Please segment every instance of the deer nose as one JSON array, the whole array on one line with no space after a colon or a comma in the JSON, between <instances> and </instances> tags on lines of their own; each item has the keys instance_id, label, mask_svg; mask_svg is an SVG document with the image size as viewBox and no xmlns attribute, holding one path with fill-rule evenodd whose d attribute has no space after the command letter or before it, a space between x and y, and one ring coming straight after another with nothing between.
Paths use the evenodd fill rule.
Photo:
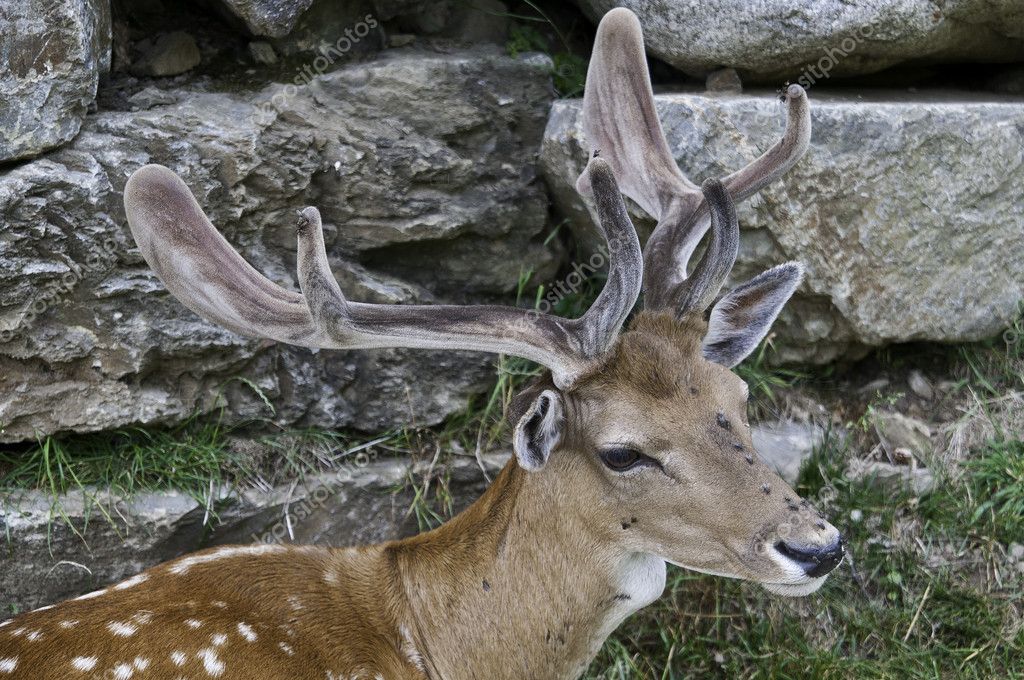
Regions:
<instances>
[{"instance_id":1,"label":"deer nose","mask_svg":"<svg viewBox=\"0 0 1024 680\"><path fill-rule=\"evenodd\" d=\"M811 546L781 541L774 546L777 551L803 568L806 574L811 577L818 577L823 576L833 570L842 560L845 553L846 543L842 536L838 536L834 542L827 546Z\"/></svg>"}]
</instances>

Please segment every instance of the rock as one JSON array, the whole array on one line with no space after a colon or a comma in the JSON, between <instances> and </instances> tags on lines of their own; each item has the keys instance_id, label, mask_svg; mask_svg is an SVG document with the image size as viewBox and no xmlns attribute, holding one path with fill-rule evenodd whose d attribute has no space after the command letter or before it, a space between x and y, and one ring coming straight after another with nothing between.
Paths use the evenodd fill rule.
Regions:
<instances>
[{"instance_id":1,"label":"rock","mask_svg":"<svg viewBox=\"0 0 1024 680\"><path fill-rule=\"evenodd\" d=\"M737 208L743 232L734 283L790 258L802 261L807 269L804 283L773 328L778 361L821 362L863 354L865 347L912 341L964 342L995 336L1013 318L1024 293L1024 268L1019 265L1024 248L1024 204L1019 197L1024 181L1024 102L996 97L985 102L976 95L945 94L942 100L896 94L851 99L840 96L811 96L813 131L808 154L783 178ZM655 97L669 143L684 173L696 181L736 170L767 150L781 135L784 123L783 105L770 95L717 97L679 93ZM583 140L579 100L555 102L542 148L542 166L557 205L586 243L594 244L593 219L572 189L589 151ZM653 227L649 218L635 207L630 211L644 236Z\"/></svg>"},{"instance_id":2,"label":"rock","mask_svg":"<svg viewBox=\"0 0 1024 680\"><path fill-rule=\"evenodd\" d=\"M128 100L132 110L146 110L160 106L173 104L177 102L177 97L174 92L149 86L130 96Z\"/></svg>"},{"instance_id":3,"label":"rock","mask_svg":"<svg viewBox=\"0 0 1024 680\"><path fill-rule=\"evenodd\" d=\"M313 3L313 0L220 0L224 8L232 15L241 21L253 35L280 38L292 31L302 16Z\"/></svg>"},{"instance_id":4,"label":"rock","mask_svg":"<svg viewBox=\"0 0 1024 680\"><path fill-rule=\"evenodd\" d=\"M334 64L352 60L356 57L377 51L385 45L384 33L381 23L389 16L380 12L374 3L367 0L354 0L340 4L335 0L314 0L308 10L304 12L291 30L269 40L278 55L289 56L313 57L303 67L319 75L330 69Z\"/></svg>"},{"instance_id":5,"label":"rock","mask_svg":"<svg viewBox=\"0 0 1024 680\"><path fill-rule=\"evenodd\" d=\"M796 484L802 465L824 441L824 430L815 424L787 421L776 424L756 424L752 426L751 433L753 444L760 457L777 472L790 485Z\"/></svg>"},{"instance_id":6,"label":"rock","mask_svg":"<svg viewBox=\"0 0 1024 680\"><path fill-rule=\"evenodd\" d=\"M870 412L870 420L883 447L892 460L896 460L901 457L897 452L901 449L908 451L919 461L925 461L930 458L933 448L930 440L931 430L927 424L915 419L896 412L875 409Z\"/></svg>"},{"instance_id":7,"label":"rock","mask_svg":"<svg viewBox=\"0 0 1024 680\"><path fill-rule=\"evenodd\" d=\"M846 471L847 477L852 480L877 486L890 493L896 493L902 491L908 491L918 496L926 495L934 489L935 481L931 471L922 467L914 468L889 464L884 462L866 461L856 459L851 462Z\"/></svg>"},{"instance_id":8,"label":"rock","mask_svg":"<svg viewBox=\"0 0 1024 680\"><path fill-rule=\"evenodd\" d=\"M407 483L411 475L422 476L423 468L407 460L355 458L340 469L266 491L251 490L240 493L214 492L213 513L208 515L206 503L175 491L143 493L126 499L101 490L72 491L55 500L46 492L26 491L8 497L0 508L0 531L5 537L0 554L0 573L4 573L4 587L0 595L0 621L8 612L29 610L89 592L134 575L147 568L189 552L218 545L263 542L308 544L341 547L389 540L418 533L415 518L408 511L414 495ZM486 488L486 481L473 458L456 458L451 465L450 489L460 511ZM506 454L489 454L482 458L492 478L508 458Z\"/></svg>"},{"instance_id":9,"label":"rock","mask_svg":"<svg viewBox=\"0 0 1024 680\"><path fill-rule=\"evenodd\" d=\"M5 0L0 7L0 90L3 94L3 103L0 107L0 162L29 158L73 139L96 95L100 75L110 69L111 37L111 20L109 0Z\"/></svg>"},{"instance_id":10,"label":"rock","mask_svg":"<svg viewBox=\"0 0 1024 680\"><path fill-rule=\"evenodd\" d=\"M254 62L259 64L270 65L277 63L278 59L273 47L270 43L261 41L254 41L248 44L249 50Z\"/></svg>"},{"instance_id":11,"label":"rock","mask_svg":"<svg viewBox=\"0 0 1024 680\"><path fill-rule=\"evenodd\" d=\"M626 6L635 12L642 23L648 52L691 75L702 76L721 66L736 68L746 80L806 82L809 86L828 77L873 73L904 62L924 63L1009 62L1024 59L1024 18L1017 0L952 0L938 4L929 0L769 0L753 3L743 0L664 2L660 0L579 0L578 4L595 22L614 6Z\"/></svg>"},{"instance_id":12,"label":"rock","mask_svg":"<svg viewBox=\"0 0 1024 680\"><path fill-rule=\"evenodd\" d=\"M132 71L137 75L162 77L182 74L198 66L201 61L201 55L194 38L182 30L161 35L156 40L132 66Z\"/></svg>"},{"instance_id":13,"label":"rock","mask_svg":"<svg viewBox=\"0 0 1024 680\"><path fill-rule=\"evenodd\" d=\"M911 390L918 396L929 402L934 396L934 390L930 382L920 371L915 369L911 371L908 377L908 383Z\"/></svg>"},{"instance_id":14,"label":"rock","mask_svg":"<svg viewBox=\"0 0 1024 680\"><path fill-rule=\"evenodd\" d=\"M315 203L322 211L332 267L351 299L373 302L513 302L521 271L533 271L540 282L552 279L562 257L557 245L543 243L548 230L548 199L535 167L550 98L550 61L541 55L512 59L494 48L440 54L403 50L310 79L306 85L269 85L260 90L176 91L176 103L143 111L104 111L91 117L70 147L0 173L0 211L5 224L0 246L0 442L22 441L62 431L96 431L136 424L170 423L225 407L228 421L260 418L279 425L380 430L402 425L430 425L465 407L467 397L487 387L494 357L474 353L407 350L319 352L241 337L201 320L167 295L134 246L124 219L121 192L130 172L151 161L166 164L182 176L220 229L255 267L288 288L296 289L294 223L298 209Z\"/></svg>"},{"instance_id":15,"label":"rock","mask_svg":"<svg viewBox=\"0 0 1024 680\"><path fill-rule=\"evenodd\" d=\"M742 92L742 82L736 70L731 68L717 70L708 74L706 80L706 91L710 93L719 93L738 94Z\"/></svg>"}]
</instances>

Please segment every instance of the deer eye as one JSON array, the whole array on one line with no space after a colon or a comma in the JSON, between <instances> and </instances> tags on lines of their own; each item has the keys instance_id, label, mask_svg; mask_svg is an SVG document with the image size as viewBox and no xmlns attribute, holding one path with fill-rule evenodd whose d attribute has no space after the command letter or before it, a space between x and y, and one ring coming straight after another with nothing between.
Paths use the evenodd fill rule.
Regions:
<instances>
[{"instance_id":1,"label":"deer eye","mask_svg":"<svg viewBox=\"0 0 1024 680\"><path fill-rule=\"evenodd\" d=\"M652 463L653 461L636 450L628 447L615 447L617 448L606 449L600 452L600 457L603 463L610 469L617 472L622 472L638 466L638 465Z\"/></svg>"}]
</instances>

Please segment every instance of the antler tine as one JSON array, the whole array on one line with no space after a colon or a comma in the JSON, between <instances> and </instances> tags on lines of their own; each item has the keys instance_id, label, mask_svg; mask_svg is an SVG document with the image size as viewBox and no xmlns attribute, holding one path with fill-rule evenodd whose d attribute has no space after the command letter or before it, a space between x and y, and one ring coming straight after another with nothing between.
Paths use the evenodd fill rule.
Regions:
<instances>
[{"instance_id":1,"label":"antler tine","mask_svg":"<svg viewBox=\"0 0 1024 680\"><path fill-rule=\"evenodd\" d=\"M700 190L681 173L671 154L654 104L640 24L635 14L626 8L617 8L608 12L600 22L587 75L582 114L585 138L593 154L599 153L609 163L624 194L632 199L644 210L657 218L680 196L691 196L694 208L700 199ZM589 186L586 169L575 183L579 194L589 195Z\"/></svg>"},{"instance_id":2,"label":"antler tine","mask_svg":"<svg viewBox=\"0 0 1024 680\"><path fill-rule=\"evenodd\" d=\"M602 229L608 249L608 274L606 282L596 301L581 319L581 323L596 334L590 341L594 346L607 348L614 342L615 336L636 303L642 287L643 262L641 249L636 231L628 215L611 166L603 158L594 157L588 165L588 171Z\"/></svg>"},{"instance_id":3,"label":"antler tine","mask_svg":"<svg viewBox=\"0 0 1024 680\"><path fill-rule=\"evenodd\" d=\"M714 179L707 179L701 187L706 203L710 206L711 222L711 235L709 244L693 271L692 276L674 286L667 297L675 302L677 316L683 316L694 311L702 311L710 305L721 289L737 257L739 242L739 228L734 203L723 183Z\"/></svg>"},{"instance_id":4,"label":"antler tine","mask_svg":"<svg viewBox=\"0 0 1024 680\"><path fill-rule=\"evenodd\" d=\"M786 128L783 137L766 152L743 168L726 176L722 181L735 201L739 202L751 196L779 178L794 166L805 153L809 144L811 132L810 108L805 90L799 84L790 84L786 90L787 114Z\"/></svg>"},{"instance_id":5,"label":"antler tine","mask_svg":"<svg viewBox=\"0 0 1024 680\"><path fill-rule=\"evenodd\" d=\"M669 291L680 291L690 257L709 225L708 205L698 188L678 170L657 116L646 61L639 19L628 9L618 8L606 13L599 26L584 93L583 124L588 145L608 160L625 194L659 222L644 248L644 281L645 307L654 309L680 306ZM804 89L795 83L786 89L787 121L784 137L756 160L721 180L736 202L749 197L790 169L807 150L811 128L808 102ZM586 193L586 170L577 181L577 190Z\"/></svg>"},{"instance_id":6,"label":"antler tine","mask_svg":"<svg viewBox=\"0 0 1024 680\"><path fill-rule=\"evenodd\" d=\"M586 315L574 321L511 306L381 305L347 301L329 267L319 212L314 208L303 209L298 224L298 272L302 295L284 290L255 271L214 228L183 181L167 168L151 164L136 171L126 185L124 197L129 224L143 255L171 293L198 314L243 335L265 337L291 344L332 349L360 349L390 347L473 350L522 356L550 368L556 386L568 388L597 367L640 293L641 251L609 167L601 160L594 165L593 188L611 251L608 284Z\"/></svg>"}]
</instances>

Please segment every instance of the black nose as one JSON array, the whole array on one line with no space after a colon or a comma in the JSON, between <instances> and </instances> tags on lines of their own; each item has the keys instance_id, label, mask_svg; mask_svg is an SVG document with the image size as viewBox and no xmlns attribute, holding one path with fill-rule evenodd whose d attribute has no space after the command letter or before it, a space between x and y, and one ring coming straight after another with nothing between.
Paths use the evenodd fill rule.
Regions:
<instances>
[{"instance_id":1,"label":"black nose","mask_svg":"<svg viewBox=\"0 0 1024 680\"><path fill-rule=\"evenodd\" d=\"M810 546L786 543L781 541L775 545L775 549L782 554L800 565L808 576L815 577L823 576L833 570L841 561L845 553L845 540L840 536L834 543L828 546Z\"/></svg>"}]
</instances>

